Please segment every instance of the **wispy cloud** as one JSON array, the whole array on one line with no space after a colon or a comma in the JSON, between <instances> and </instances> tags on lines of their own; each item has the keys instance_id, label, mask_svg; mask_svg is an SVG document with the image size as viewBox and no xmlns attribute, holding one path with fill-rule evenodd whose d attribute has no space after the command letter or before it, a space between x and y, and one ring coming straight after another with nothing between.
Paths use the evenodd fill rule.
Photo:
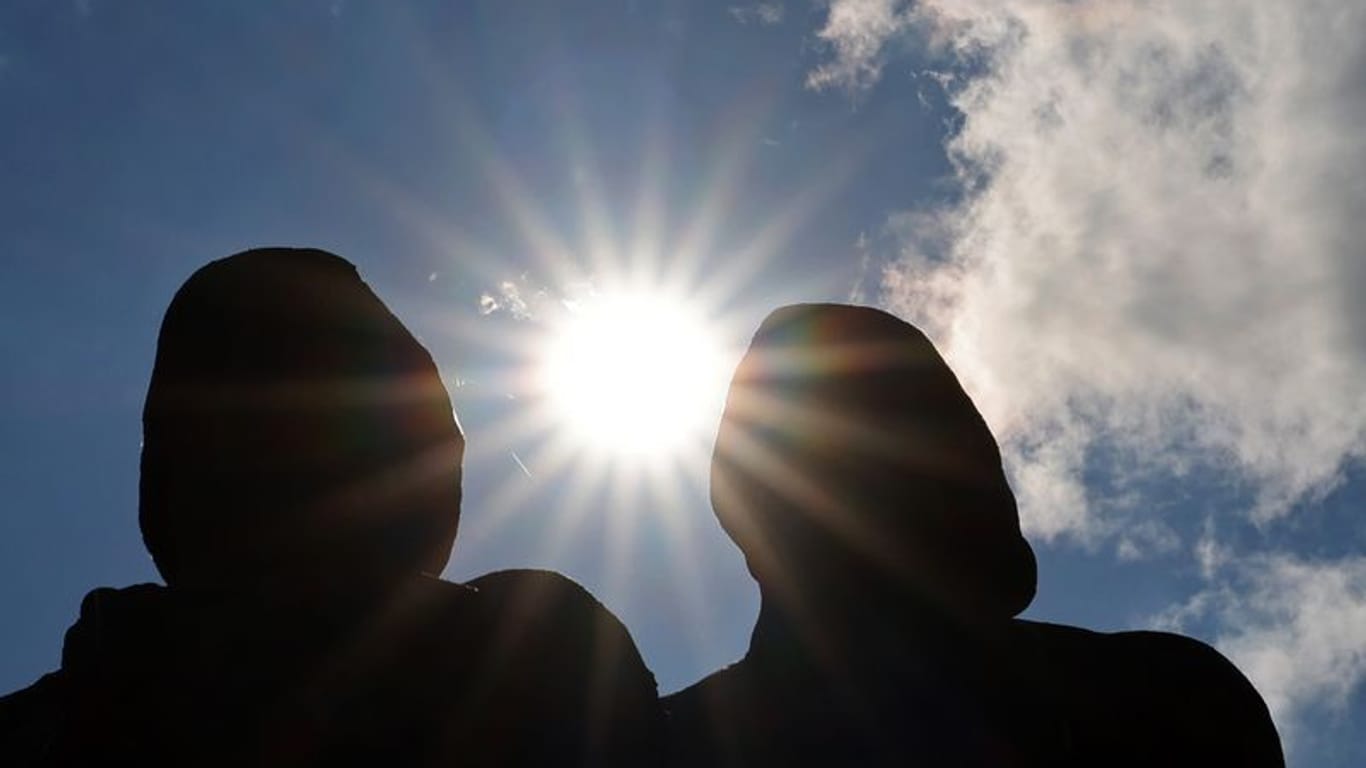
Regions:
<instances>
[{"instance_id":1,"label":"wispy cloud","mask_svg":"<svg viewBox=\"0 0 1366 768\"><path fill-rule=\"evenodd\" d=\"M811 86L866 87L876 80L896 40L917 34L957 72L948 92L964 121L947 146L965 194L960 204L902 215L891 223L903 247L883 277L883 301L923 325L940 343L1005 445L1028 527L1034 535L1131 536L1139 517L1093 497L1082 476L1103 445L1126 473L1183 473L1200 464L1217 467L1252 495L1251 516L1264 523L1334 488L1344 466L1366 452L1366 307L1357 294L1366 289L1366 133L1365 6L1354 0L1224 0L1213 2L1098 0L927 0L914 5L886 0L835 0L820 35L830 46L830 59L810 75Z\"/></svg>"},{"instance_id":2,"label":"wispy cloud","mask_svg":"<svg viewBox=\"0 0 1366 768\"><path fill-rule=\"evenodd\" d=\"M808 74L807 85L814 88L839 87L855 89L871 86L880 77L885 60L884 53L889 43L910 29L917 17L907 0L836 0L830 4L826 21L816 36L830 48L831 55L828 61Z\"/></svg>"},{"instance_id":3,"label":"wispy cloud","mask_svg":"<svg viewBox=\"0 0 1366 768\"><path fill-rule=\"evenodd\" d=\"M1213 620L1220 628L1215 642L1249 677L1267 701L1284 739L1294 742L1301 737L1307 715L1341 713L1354 689L1366 681L1366 556L1330 561L1308 561L1284 555L1256 557L1225 569L1210 588L1155 620L1160 627L1182 631L1203 620Z\"/></svg>"},{"instance_id":4,"label":"wispy cloud","mask_svg":"<svg viewBox=\"0 0 1366 768\"><path fill-rule=\"evenodd\" d=\"M582 303L599 296L599 289L592 279L574 279L555 285L546 285L535 281L531 275L524 273L514 278L501 280L496 287L482 292L478 300L478 308L481 315L505 313L517 320L530 320L542 323L553 323L563 318L565 312L575 312Z\"/></svg>"},{"instance_id":5,"label":"wispy cloud","mask_svg":"<svg viewBox=\"0 0 1366 768\"><path fill-rule=\"evenodd\" d=\"M773 26L783 22L785 15L785 6L780 2L758 2L745 5L732 6L728 10L731 16L738 22L742 24L756 24L764 26Z\"/></svg>"},{"instance_id":6,"label":"wispy cloud","mask_svg":"<svg viewBox=\"0 0 1366 768\"><path fill-rule=\"evenodd\" d=\"M507 312L517 319L529 319L532 313L531 306L523 295L524 287L516 281L506 280L500 283L496 290L483 293L479 299L479 309L481 314L488 315L497 312ZM537 293L532 300L541 295Z\"/></svg>"}]
</instances>

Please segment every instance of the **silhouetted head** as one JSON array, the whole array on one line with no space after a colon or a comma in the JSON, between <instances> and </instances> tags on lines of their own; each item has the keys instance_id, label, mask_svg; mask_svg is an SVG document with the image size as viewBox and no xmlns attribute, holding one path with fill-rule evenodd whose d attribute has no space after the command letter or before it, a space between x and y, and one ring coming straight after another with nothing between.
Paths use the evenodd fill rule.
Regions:
<instances>
[{"instance_id":1,"label":"silhouetted head","mask_svg":"<svg viewBox=\"0 0 1366 768\"><path fill-rule=\"evenodd\" d=\"M808 611L856 600L870 610L887 610L886 600L929 606L966 619L1006 619L1027 607L1035 591L1036 565L1031 549L1021 535L1016 507L993 436L947 365L921 331L889 314L869 308L837 305L796 305L775 310L762 324L734 375L712 461L712 503L724 527L740 547L767 600L797 601Z\"/></svg>"},{"instance_id":2,"label":"silhouetted head","mask_svg":"<svg viewBox=\"0 0 1366 768\"><path fill-rule=\"evenodd\" d=\"M271 248L245 252L201 267L178 291L164 318L145 407L139 518L145 543L167 584L232 591L369 585L419 572L440 573L448 558L458 524L463 441L433 359L342 258L319 250Z\"/></svg>"}]
</instances>

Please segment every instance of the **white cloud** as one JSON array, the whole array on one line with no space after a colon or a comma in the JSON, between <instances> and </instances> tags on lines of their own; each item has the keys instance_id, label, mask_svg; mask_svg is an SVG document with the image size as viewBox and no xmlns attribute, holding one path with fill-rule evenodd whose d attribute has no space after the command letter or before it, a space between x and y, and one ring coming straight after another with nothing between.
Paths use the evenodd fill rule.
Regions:
<instances>
[{"instance_id":1,"label":"white cloud","mask_svg":"<svg viewBox=\"0 0 1366 768\"><path fill-rule=\"evenodd\" d=\"M759 2L746 5L733 6L728 9L731 16L741 24L758 24L764 26L771 26L779 24L783 21L785 14L785 6L779 2Z\"/></svg>"},{"instance_id":2,"label":"white cloud","mask_svg":"<svg viewBox=\"0 0 1366 768\"><path fill-rule=\"evenodd\" d=\"M517 281L505 280L500 283L496 292L486 292L479 297L479 309L481 314L486 315L505 310L515 318L521 320L529 319L532 315L532 308L528 302L523 296L522 288ZM543 292L535 292L533 296L533 302L539 302L544 300Z\"/></svg>"},{"instance_id":3,"label":"white cloud","mask_svg":"<svg viewBox=\"0 0 1366 768\"><path fill-rule=\"evenodd\" d=\"M831 50L833 58L809 74L807 84L814 88L836 87L859 88L869 86L880 77L888 43L910 28L916 17L907 0L835 0L829 7L826 23L817 35Z\"/></svg>"},{"instance_id":4,"label":"white cloud","mask_svg":"<svg viewBox=\"0 0 1366 768\"><path fill-rule=\"evenodd\" d=\"M1334 488L1345 464L1366 455L1366 306L1358 296L1366 287L1366 84L1366 5L1356 0L1075 0L927 0L913 6L890 0L835 0L819 36L830 46L830 60L810 74L809 85L864 88L876 80L896 39L915 33L958 70L949 94L964 122L947 147L966 191L962 203L893 220L905 248L884 276L884 301L936 338L1001 439L1011 465L1026 525L1035 536L1133 537L1136 510L1090 497L1082 474L1101 445L1114 454L1112 471L1128 476L1183 474L1197 464L1216 467L1253 497L1252 518L1268 521Z\"/></svg>"},{"instance_id":5,"label":"white cloud","mask_svg":"<svg viewBox=\"0 0 1366 768\"><path fill-rule=\"evenodd\" d=\"M1123 561L1135 561L1175 553L1181 548L1180 537L1167 525L1158 520L1148 519L1130 526L1120 535L1116 550L1117 557Z\"/></svg>"},{"instance_id":6,"label":"white cloud","mask_svg":"<svg viewBox=\"0 0 1366 768\"><path fill-rule=\"evenodd\" d=\"M1211 618L1221 627L1213 643L1233 660L1264 696L1283 738L1293 742L1306 725L1306 718L1316 707L1341 714L1353 690L1366 681L1366 557L1353 557L1336 561L1310 562L1283 555L1258 557L1230 569L1214 586L1155 620L1159 627L1182 631L1198 619Z\"/></svg>"}]
</instances>

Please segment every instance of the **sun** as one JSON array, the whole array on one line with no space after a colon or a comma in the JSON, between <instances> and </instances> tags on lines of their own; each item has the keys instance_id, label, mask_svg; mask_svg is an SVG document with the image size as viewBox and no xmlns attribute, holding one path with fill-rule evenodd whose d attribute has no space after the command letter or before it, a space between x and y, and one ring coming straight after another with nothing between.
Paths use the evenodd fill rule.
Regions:
<instances>
[{"instance_id":1,"label":"sun","mask_svg":"<svg viewBox=\"0 0 1366 768\"><path fill-rule=\"evenodd\" d=\"M552 419L567 431L571 444L620 460L655 460L688 450L709 438L719 415L726 375L717 336L700 313L691 309L686 301L661 291L600 293L566 304L567 310L549 332L543 354L540 383L547 397Z\"/></svg>"}]
</instances>

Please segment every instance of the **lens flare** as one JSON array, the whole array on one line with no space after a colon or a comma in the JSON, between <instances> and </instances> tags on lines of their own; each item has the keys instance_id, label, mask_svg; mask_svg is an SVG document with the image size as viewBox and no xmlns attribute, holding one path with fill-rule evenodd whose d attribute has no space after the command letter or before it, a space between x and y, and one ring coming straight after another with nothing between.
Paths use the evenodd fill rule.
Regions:
<instances>
[{"instance_id":1,"label":"lens flare","mask_svg":"<svg viewBox=\"0 0 1366 768\"><path fill-rule=\"evenodd\" d=\"M675 454L692 442L707 440L719 412L726 376L716 342L703 319L669 296L636 293L595 296L574 304L548 340L541 377L555 416L583 446L623 459L650 459Z\"/></svg>"}]
</instances>

